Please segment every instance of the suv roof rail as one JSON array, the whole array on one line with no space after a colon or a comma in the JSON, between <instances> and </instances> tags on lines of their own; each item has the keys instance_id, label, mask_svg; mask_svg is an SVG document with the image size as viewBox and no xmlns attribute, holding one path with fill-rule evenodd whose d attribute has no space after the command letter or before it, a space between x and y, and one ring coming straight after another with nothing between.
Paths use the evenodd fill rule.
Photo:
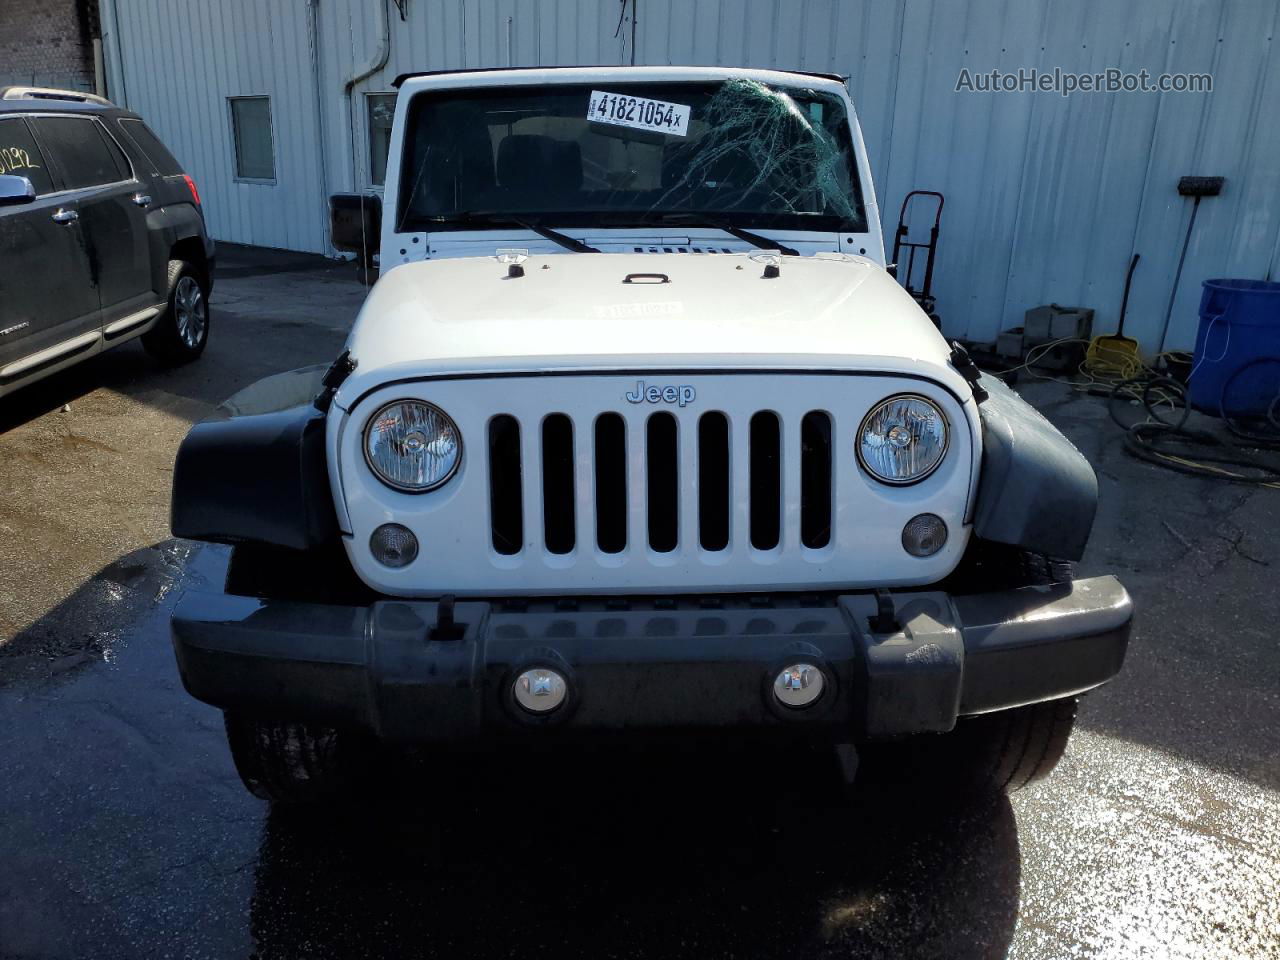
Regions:
<instances>
[{"instance_id":1,"label":"suv roof rail","mask_svg":"<svg viewBox=\"0 0 1280 960\"><path fill-rule=\"evenodd\" d=\"M97 104L107 106L115 106L112 102L104 98L88 92L51 88L28 86L8 86L0 88L0 100L10 101L24 99L59 100Z\"/></svg>"},{"instance_id":2,"label":"suv roof rail","mask_svg":"<svg viewBox=\"0 0 1280 960\"><path fill-rule=\"evenodd\" d=\"M392 83L393 88L399 90L405 81L410 79L455 74L482 73L501 72L534 69L548 70L569 69L573 68L561 66L541 67L507 67L459 68L409 72L398 75ZM777 73L787 73L799 76L807 76L845 83L850 79L847 75L811 71L764 68ZM616 67L616 64L607 65L575 65L575 67L589 68L593 67Z\"/></svg>"}]
</instances>

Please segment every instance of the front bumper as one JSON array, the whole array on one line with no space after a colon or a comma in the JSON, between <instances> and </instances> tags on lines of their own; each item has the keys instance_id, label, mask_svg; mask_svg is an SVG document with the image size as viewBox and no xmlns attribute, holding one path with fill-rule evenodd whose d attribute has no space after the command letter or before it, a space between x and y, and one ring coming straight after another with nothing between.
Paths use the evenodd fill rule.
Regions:
<instances>
[{"instance_id":1,"label":"front bumper","mask_svg":"<svg viewBox=\"0 0 1280 960\"><path fill-rule=\"evenodd\" d=\"M454 741L551 732L724 730L750 728L846 741L952 729L957 718L1081 693L1112 679L1121 667L1130 632L1132 601L1115 577L1098 577L1064 585L967 596L922 591L892 594L898 629L872 628L878 605L873 594L853 594L803 601L791 596L743 599L683 598L653 601L564 601L514 610L507 604L459 601L453 610L456 627L440 626L437 602L388 600L357 607L266 601L224 594L187 593L172 614L172 634L183 683L193 696L217 707L341 727L358 727L396 741ZM524 712L510 696L515 675L532 666L549 666L568 677L570 695L555 713L537 716ZM820 665L828 683L815 705L799 710L782 707L772 695L772 681L781 668L799 660Z\"/></svg>"}]
</instances>

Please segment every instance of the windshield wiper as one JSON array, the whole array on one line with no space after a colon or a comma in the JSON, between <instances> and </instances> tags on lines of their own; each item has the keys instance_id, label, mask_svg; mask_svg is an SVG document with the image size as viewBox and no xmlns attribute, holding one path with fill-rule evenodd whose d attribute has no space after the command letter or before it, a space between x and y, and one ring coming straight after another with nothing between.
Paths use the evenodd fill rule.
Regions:
<instances>
[{"instance_id":1,"label":"windshield wiper","mask_svg":"<svg viewBox=\"0 0 1280 960\"><path fill-rule=\"evenodd\" d=\"M776 250L785 255L794 256L800 255L796 249L773 240L751 231L740 228L712 214L677 212L643 214L642 218L646 221L656 221L666 224L676 224L688 226L706 226L721 230L738 239L763 249Z\"/></svg>"},{"instance_id":2,"label":"windshield wiper","mask_svg":"<svg viewBox=\"0 0 1280 960\"><path fill-rule=\"evenodd\" d=\"M472 226L499 226L514 225L533 232L573 252L582 253L600 253L598 249L543 225L538 221L507 213L467 212L454 215L442 216L428 218L431 222Z\"/></svg>"}]
</instances>

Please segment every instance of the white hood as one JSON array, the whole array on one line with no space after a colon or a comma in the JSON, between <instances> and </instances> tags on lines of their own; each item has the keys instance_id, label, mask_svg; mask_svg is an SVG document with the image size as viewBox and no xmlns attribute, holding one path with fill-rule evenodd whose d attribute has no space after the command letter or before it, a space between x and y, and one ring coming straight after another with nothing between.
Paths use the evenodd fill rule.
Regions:
<instances>
[{"instance_id":1,"label":"white hood","mask_svg":"<svg viewBox=\"0 0 1280 960\"><path fill-rule=\"evenodd\" d=\"M949 346L920 308L882 268L869 261L837 254L783 258L779 277L764 278L764 265L746 254L671 254L537 254L523 262L524 277L507 278L507 267L491 257L435 260L398 266L378 282L363 307L348 343L357 368L339 392L340 405L389 380L440 374L562 370L779 369L860 370L930 376L966 399L970 389L948 362ZM669 282L646 282L635 274L665 274Z\"/></svg>"}]
</instances>

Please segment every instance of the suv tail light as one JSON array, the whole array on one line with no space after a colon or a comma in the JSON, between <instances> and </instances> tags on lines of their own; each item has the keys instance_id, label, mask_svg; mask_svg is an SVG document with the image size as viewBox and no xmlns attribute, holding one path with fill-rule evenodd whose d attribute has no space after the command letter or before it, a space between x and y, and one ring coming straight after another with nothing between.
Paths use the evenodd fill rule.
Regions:
<instances>
[{"instance_id":1,"label":"suv tail light","mask_svg":"<svg viewBox=\"0 0 1280 960\"><path fill-rule=\"evenodd\" d=\"M183 178L192 195L194 201L197 206L201 206L201 199L196 184L191 176L184 174Z\"/></svg>"}]
</instances>

